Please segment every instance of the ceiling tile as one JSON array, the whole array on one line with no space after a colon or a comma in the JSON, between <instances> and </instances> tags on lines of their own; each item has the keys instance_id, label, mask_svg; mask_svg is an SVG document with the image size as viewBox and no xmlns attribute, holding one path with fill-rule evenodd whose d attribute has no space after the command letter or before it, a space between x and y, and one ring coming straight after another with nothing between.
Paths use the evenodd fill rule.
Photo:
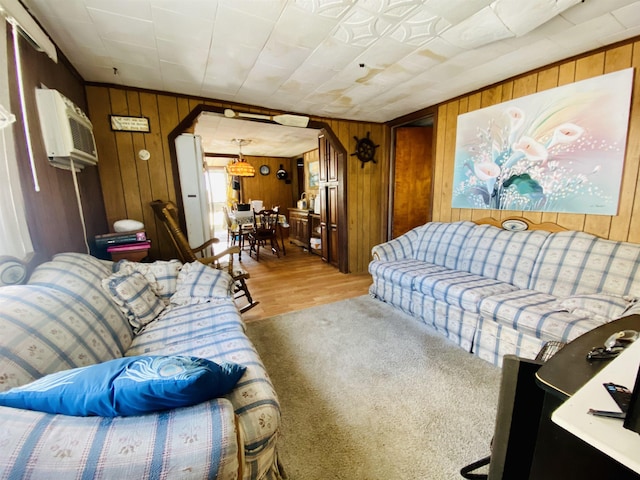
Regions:
<instances>
[{"instance_id":1,"label":"ceiling tile","mask_svg":"<svg viewBox=\"0 0 640 480\"><path fill-rule=\"evenodd\" d=\"M289 4L283 11L275 26L271 38L279 42L310 49L316 48L331 32L336 26L337 20L321 17L314 16L308 11L300 8L295 4Z\"/></svg>"},{"instance_id":2,"label":"ceiling tile","mask_svg":"<svg viewBox=\"0 0 640 480\"><path fill-rule=\"evenodd\" d=\"M214 23L213 18L205 18L197 16L191 13L189 15L181 14L171 11L158 8L153 8L153 19L155 35L159 39L168 40L174 42L183 42L187 45L193 45L201 49L204 47L208 49L211 42Z\"/></svg>"},{"instance_id":3,"label":"ceiling tile","mask_svg":"<svg viewBox=\"0 0 640 480\"><path fill-rule=\"evenodd\" d=\"M122 42L142 47L155 48L155 35L153 23L149 20L143 20L92 8L87 8L89 14L99 35L104 38L114 40L114 43L118 42Z\"/></svg>"},{"instance_id":4,"label":"ceiling tile","mask_svg":"<svg viewBox=\"0 0 640 480\"><path fill-rule=\"evenodd\" d=\"M552 0L527 0L525 3L520 0L496 0L491 6L503 23L514 33L518 36L523 36L556 16L568 8L578 3L582 0L566 0L562 1Z\"/></svg>"},{"instance_id":5,"label":"ceiling tile","mask_svg":"<svg viewBox=\"0 0 640 480\"><path fill-rule=\"evenodd\" d=\"M389 35L396 40L407 45L418 46L434 38L443 31L452 25L441 17L433 13L426 10L415 10L410 17L401 22Z\"/></svg>"},{"instance_id":6,"label":"ceiling tile","mask_svg":"<svg viewBox=\"0 0 640 480\"><path fill-rule=\"evenodd\" d=\"M457 24L472 16L490 4L495 0L425 0L424 7L428 10L442 17L451 24Z\"/></svg>"},{"instance_id":7,"label":"ceiling tile","mask_svg":"<svg viewBox=\"0 0 640 480\"><path fill-rule=\"evenodd\" d=\"M209 57L209 53L208 49L196 48L185 49L183 44L170 41L163 39L157 39L157 48L159 60L185 66L191 65L199 69L204 77L206 67Z\"/></svg>"},{"instance_id":8,"label":"ceiling tile","mask_svg":"<svg viewBox=\"0 0 640 480\"><path fill-rule=\"evenodd\" d=\"M617 21L627 28L637 28L640 24L640 2L636 2L629 5L618 9L613 11L612 14Z\"/></svg>"},{"instance_id":9,"label":"ceiling tile","mask_svg":"<svg viewBox=\"0 0 640 480\"><path fill-rule=\"evenodd\" d=\"M475 48L503 39L508 38L514 35L502 22L490 7L486 7L469 18L443 32L442 38L448 41L452 44L461 48L470 49Z\"/></svg>"},{"instance_id":10,"label":"ceiling tile","mask_svg":"<svg viewBox=\"0 0 640 480\"><path fill-rule=\"evenodd\" d=\"M135 45L124 43L117 41L103 40L104 45L110 53L111 59L116 63L126 63L132 65L138 65L145 67L159 68L159 61L157 51L153 48L143 48L139 45Z\"/></svg>"},{"instance_id":11,"label":"ceiling tile","mask_svg":"<svg viewBox=\"0 0 640 480\"><path fill-rule=\"evenodd\" d=\"M191 17L206 19L214 19L215 17L219 2L208 0L191 0L178 2L175 0L149 0L153 9L161 9L174 12L180 14L188 13Z\"/></svg>"},{"instance_id":12,"label":"ceiling tile","mask_svg":"<svg viewBox=\"0 0 640 480\"><path fill-rule=\"evenodd\" d=\"M624 27L610 14L606 14L575 26L561 33L556 34L548 37L557 44L569 50L577 46L584 51L596 48L603 45L601 38L623 31ZM598 36L594 36L593 32L598 32Z\"/></svg>"},{"instance_id":13,"label":"ceiling tile","mask_svg":"<svg viewBox=\"0 0 640 480\"><path fill-rule=\"evenodd\" d=\"M572 23L575 24L579 24L604 14L610 11L616 10L622 7L638 2L638 0L608 0L604 1L587 1L578 4L562 13L562 16Z\"/></svg>"},{"instance_id":14,"label":"ceiling tile","mask_svg":"<svg viewBox=\"0 0 640 480\"><path fill-rule=\"evenodd\" d=\"M337 72L355 62L355 58L366 50L362 47L358 47L340 42L334 38L327 38L317 49L310 53L305 62L309 64Z\"/></svg>"},{"instance_id":15,"label":"ceiling tile","mask_svg":"<svg viewBox=\"0 0 640 480\"><path fill-rule=\"evenodd\" d=\"M132 2L131 0L110 0L106 2L103 0L84 0L87 9L104 11L106 13L118 14L122 16L126 16L132 18L141 19L151 21L151 4L150 0L137 0ZM126 15L120 13L126 11ZM50 2L53 3L60 3L58 2Z\"/></svg>"},{"instance_id":16,"label":"ceiling tile","mask_svg":"<svg viewBox=\"0 0 640 480\"><path fill-rule=\"evenodd\" d=\"M228 3L219 6L214 25L213 36L214 46L218 45L222 47L237 45L252 46L259 49L263 48L270 36L276 22L267 19L250 16L228 7Z\"/></svg>"}]
</instances>

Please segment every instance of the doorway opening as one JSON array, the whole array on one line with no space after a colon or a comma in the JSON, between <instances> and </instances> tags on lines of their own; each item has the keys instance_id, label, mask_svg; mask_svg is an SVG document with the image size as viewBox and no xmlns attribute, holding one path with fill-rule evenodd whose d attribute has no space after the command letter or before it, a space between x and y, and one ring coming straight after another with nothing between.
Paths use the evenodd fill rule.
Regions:
<instances>
[{"instance_id":1,"label":"doorway opening","mask_svg":"<svg viewBox=\"0 0 640 480\"><path fill-rule=\"evenodd\" d=\"M432 192L434 132L434 115L429 115L424 117L394 126L392 130L393 151L393 160L391 164L390 201L390 211L388 238L395 238L416 227L431 221L433 204L432 197Z\"/></svg>"}]
</instances>

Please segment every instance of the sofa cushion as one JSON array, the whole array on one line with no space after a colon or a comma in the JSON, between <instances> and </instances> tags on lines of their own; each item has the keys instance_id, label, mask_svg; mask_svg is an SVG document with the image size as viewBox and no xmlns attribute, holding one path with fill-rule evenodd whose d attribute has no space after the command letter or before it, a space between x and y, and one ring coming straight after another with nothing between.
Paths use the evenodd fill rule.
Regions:
<instances>
[{"instance_id":1,"label":"sofa cushion","mask_svg":"<svg viewBox=\"0 0 640 480\"><path fill-rule=\"evenodd\" d=\"M74 253L65 253L54 256L53 260L40 265L34 270L27 284L52 289L68 296L74 305L74 309L82 309L91 315L94 323L93 328L101 331L106 341L117 345L119 352L117 357L121 357L129 347L133 337L132 329L126 317L108 293L102 286L102 280L112 274L112 262L103 261L86 254ZM84 363L73 366L87 365Z\"/></svg>"},{"instance_id":2,"label":"sofa cushion","mask_svg":"<svg viewBox=\"0 0 640 480\"><path fill-rule=\"evenodd\" d=\"M127 317L136 334L146 325L157 318L165 308L165 304L154 292L144 276L140 273L136 272L131 273L119 272L108 277L102 281L103 287L109 292L113 299L120 307L123 312Z\"/></svg>"},{"instance_id":3,"label":"sofa cushion","mask_svg":"<svg viewBox=\"0 0 640 480\"><path fill-rule=\"evenodd\" d=\"M618 318L630 308L638 300L632 297L623 296L608 294L582 294L568 297L557 300L557 308L562 311L566 311L574 315L592 318L605 323Z\"/></svg>"},{"instance_id":4,"label":"sofa cushion","mask_svg":"<svg viewBox=\"0 0 640 480\"><path fill-rule=\"evenodd\" d=\"M213 268L196 261L197 262L185 263L179 273L175 292L170 299L171 304L178 305L182 305L211 302L220 299L230 298L233 284L233 278L225 271Z\"/></svg>"},{"instance_id":5,"label":"sofa cushion","mask_svg":"<svg viewBox=\"0 0 640 480\"><path fill-rule=\"evenodd\" d=\"M130 343L131 328L125 321L126 329L120 329L127 334L119 338L112 326L122 320L109 324L79 296L59 290L35 285L0 287L0 337L2 341L0 348L0 391L24 384L56 371L89 365L123 356L122 346ZM122 313L116 312L117 318L123 319Z\"/></svg>"},{"instance_id":6,"label":"sofa cushion","mask_svg":"<svg viewBox=\"0 0 640 480\"><path fill-rule=\"evenodd\" d=\"M369 273L375 278L380 278L384 280L408 289L412 289L416 280L419 280L426 275L447 270L445 267L435 265L419 260L409 258L395 261L372 261L369 265Z\"/></svg>"},{"instance_id":7,"label":"sofa cushion","mask_svg":"<svg viewBox=\"0 0 640 480\"><path fill-rule=\"evenodd\" d=\"M462 257L461 269L471 273L499 280L523 288L528 288L538 253L550 233L545 231L530 231L516 232L504 230L490 225L481 225L473 229L466 241Z\"/></svg>"},{"instance_id":8,"label":"sofa cushion","mask_svg":"<svg viewBox=\"0 0 640 480\"><path fill-rule=\"evenodd\" d=\"M96 479L163 479L184 478L203 479L210 478L230 480L238 478L239 456L233 406L226 398L217 398L193 406L139 416L116 417L110 418L55 415L29 410L0 407L0 431L4 440L0 455L0 470L6 478L25 478L27 470L31 478L73 479L77 478Z\"/></svg>"},{"instance_id":9,"label":"sofa cushion","mask_svg":"<svg viewBox=\"0 0 640 480\"><path fill-rule=\"evenodd\" d=\"M481 315L498 323L516 330L521 333L546 341L553 340L568 342L592 329L601 325L605 322L586 316L578 316L559 309L557 298L551 295L531 290L522 289L514 291L486 297L481 301L480 308Z\"/></svg>"},{"instance_id":10,"label":"sofa cushion","mask_svg":"<svg viewBox=\"0 0 640 480\"><path fill-rule=\"evenodd\" d=\"M445 303L456 306L471 312L478 312L481 299L487 296L517 290L515 286L501 281L457 270L444 270L426 275L415 281L414 289L422 294L430 296Z\"/></svg>"},{"instance_id":11,"label":"sofa cushion","mask_svg":"<svg viewBox=\"0 0 640 480\"><path fill-rule=\"evenodd\" d=\"M436 265L444 266L451 269L460 269L460 265L462 261L462 256L467 238L473 229L478 227L475 223L467 221L451 222L431 222L422 227L419 233L418 244L414 247L413 258L420 260Z\"/></svg>"},{"instance_id":12,"label":"sofa cushion","mask_svg":"<svg viewBox=\"0 0 640 480\"><path fill-rule=\"evenodd\" d=\"M237 308L232 299L227 299L215 304L207 303L179 306L174 305L167 309L160 319L150 324L134 339L130 348L125 354L129 356L149 354L157 352L161 349L176 344L196 344L198 338L203 336L220 335L227 331L235 331L244 332L244 325Z\"/></svg>"},{"instance_id":13,"label":"sofa cushion","mask_svg":"<svg viewBox=\"0 0 640 480\"><path fill-rule=\"evenodd\" d=\"M583 232L568 231L551 234L540 251L529 288L559 297L566 297L578 294L605 293L640 296L640 245L624 242L605 240Z\"/></svg>"},{"instance_id":14,"label":"sofa cushion","mask_svg":"<svg viewBox=\"0 0 640 480\"><path fill-rule=\"evenodd\" d=\"M139 272L146 278L155 294L168 305L170 301L170 297L175 293L178 275L183 264L180 261L174 259L167 261L157 261L150 263L142 263L122 260L114 264L113 268L115 272L124 272L128 273Z\"/></svg>"},{"instance_id":15,"label":"sofa cushion","mask_svg":"<svg viewBox=\"0 0 640 480\"><path fill-rule=\"evenodd\" d=\"M246 367L231 363L217 364L206 359L184 356L144 356L122 358L90 366L57 372L23 386L0 393L0 405L16 408L22 408L55 414L108 417L138 415L197 404L228 393L236 384L245 371Z\"/></svg>"}]
</instances>

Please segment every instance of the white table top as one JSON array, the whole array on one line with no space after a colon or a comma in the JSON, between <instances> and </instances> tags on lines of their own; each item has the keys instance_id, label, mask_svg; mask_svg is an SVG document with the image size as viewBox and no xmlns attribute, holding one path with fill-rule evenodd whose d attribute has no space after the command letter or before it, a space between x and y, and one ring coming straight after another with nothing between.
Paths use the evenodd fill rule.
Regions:
<instances>
[{"instance_id":1,"label":"white table top","mask_svg":"<svg viewBox=\"0 0 640 480\"><path fill-rule=\"evenodd\" d=\"M590 408L611 411L621 411L604 387L602 383L611 382L633 389L640 362L640 340L635 342L613 360L556 410L552 415L552 421L634 471L640 474L640 434L624 428L622 419L599 417L586 413Z\"/></svg>"}]
</instances>

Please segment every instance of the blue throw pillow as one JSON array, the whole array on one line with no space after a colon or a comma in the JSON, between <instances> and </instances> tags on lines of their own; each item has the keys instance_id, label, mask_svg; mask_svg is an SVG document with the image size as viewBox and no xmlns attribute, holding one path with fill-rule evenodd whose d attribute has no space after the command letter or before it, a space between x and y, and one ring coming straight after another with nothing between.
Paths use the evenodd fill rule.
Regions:
<instances>
[{"instance_id":1,"label":"blue throw pillow","mask_svg":"<svg viewBox=\"0 0 640 480\"><path fill-rule=\"evenodd\" d=\"M245 371L247 367L231 363L218 364L205 359L185 356L140 356L121 358L94 365L54 373L25 385L0 393L0 405L65 415L110 417L138 415L197 404L225 394L232 390Z\"/></svg>"}]
</instances>

